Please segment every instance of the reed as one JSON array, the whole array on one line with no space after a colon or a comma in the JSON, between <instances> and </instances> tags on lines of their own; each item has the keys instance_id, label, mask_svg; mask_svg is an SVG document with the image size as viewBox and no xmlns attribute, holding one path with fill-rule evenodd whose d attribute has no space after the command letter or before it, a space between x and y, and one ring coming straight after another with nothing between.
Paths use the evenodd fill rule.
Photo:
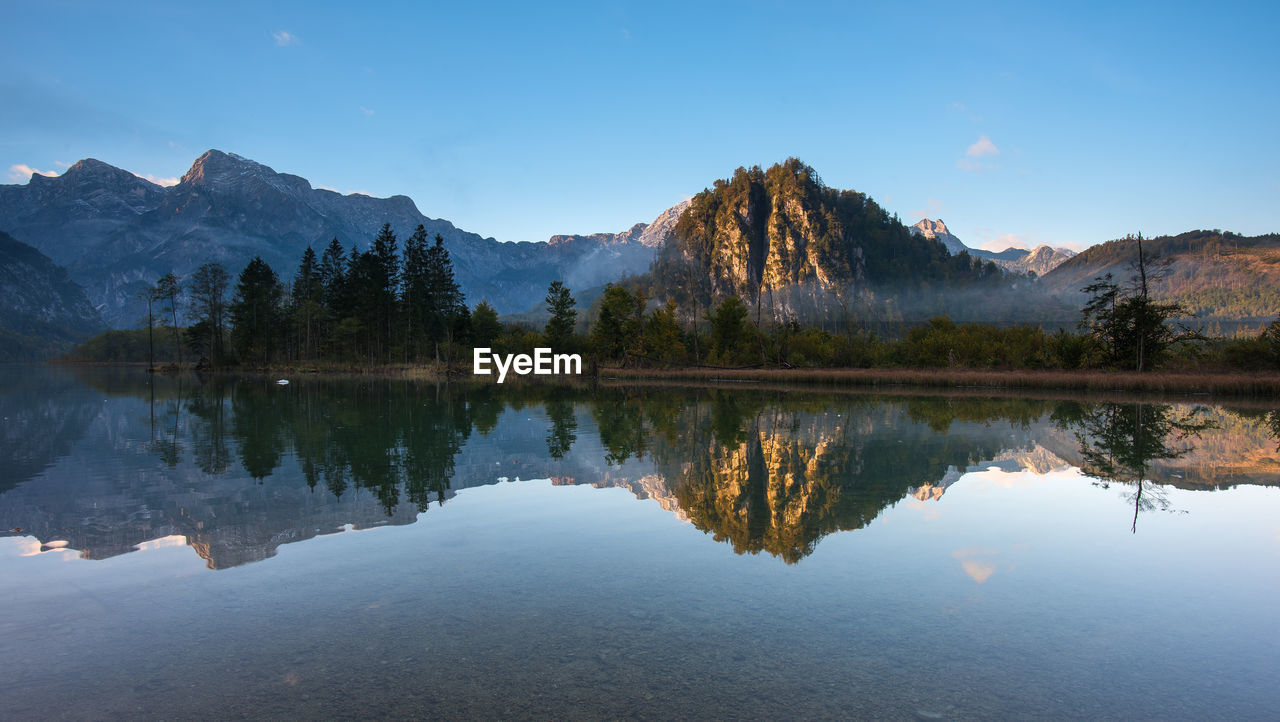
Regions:
<instances>
[{"instance_id":1,"label":"reed","mask_svg":"<svg viewBox=\"0 0 1280 722\"><path fill-rule=\"evenodd\" d=\"M1030 370L997 371L953 369L721 369L699 368L673 369L641 369L601 368L601 377L624 381L630 379L658 379L676 381L770 382L791 385L822 386L860 386L867 387L900 386L951 388L1031 389L1114 392L1167 393L1247 397L1259 396L1280 397L1280 373L1207 373L1161 372L1146 373L1094 371Z\"/></svg>"}]
</instances>

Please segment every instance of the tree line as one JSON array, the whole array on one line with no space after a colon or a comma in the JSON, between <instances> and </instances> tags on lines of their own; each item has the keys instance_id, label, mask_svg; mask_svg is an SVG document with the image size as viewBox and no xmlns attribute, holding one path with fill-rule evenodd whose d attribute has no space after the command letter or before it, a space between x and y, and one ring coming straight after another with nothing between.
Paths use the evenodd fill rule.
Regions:
<instances>
[{"instance_id":1,"label":"tree line","mask_svg":"<svg viewBox=\"0 0 1280 722\"><path fill-rule=\"evenodd\" d=\"M813 327L792 318L762 320L739 295L724 295L714 302L688 298L684 309L675 297L650 298L658 289L636 281L612 284L581 314L570 289L559 280L551 283L544 301L549 320L542 328L501 322L495 309L484 300L471 308L454 277L450 256L440 235L430 240L421 225L401 244L387 223L364 252L333 239L319 256L307 247L291 280L286 283L261 257L251 260L234 281L221 264L205 263L185 281L169 274L148 288L147 355L155 363L156 338L161 338L162 361L196 360L211 366L328 361L366 365L467 362L472 347L488 347L501 354L528 353L541 346L562 353L583 353L600 365L760 367L921 367L1151 370L1170 363L1248 368L1280 366L1280 320L1261 335L1230 341L1211 341L1176 322L1188 310L1153 298L1147 256L1139 236L1133 278L1122 284L1107 274L1083 289L1088 295L1077 329L1050 332L1039 326L957 323L942 315L887 336L856 322ZM79 359L90 360L136 360L141 342L136 332L111 332L82 346ZM180 311L190 320L185 329L180 326Z\"/></svg>"}]
</instances>

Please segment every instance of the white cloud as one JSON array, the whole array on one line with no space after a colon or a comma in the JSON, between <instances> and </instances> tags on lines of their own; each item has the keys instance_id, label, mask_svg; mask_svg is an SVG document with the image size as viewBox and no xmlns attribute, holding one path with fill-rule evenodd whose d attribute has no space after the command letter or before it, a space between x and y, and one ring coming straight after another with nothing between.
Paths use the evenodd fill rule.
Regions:
<instances>
[{"instance_id":1,"label":"white cloud","mask_svg":"<svg viewBox=\"0 0 1280 722\"><path fill-rule=\"evenodd\" d=\"M144 179L161 186L166 187L177 185L179 182L179 178L175 177L158 177L151 174L146 174L132 173L137 177Z\"/></svg>"},{"instance_id":2,"label":"white cloud","mask_svg":"<svg viewBox=\"0 0 1280 722\"><path fill-rule=\"evenodd\" d=\"M59 174L55 171L48 171L36 169L25 164L15 164L9 167L9 178L16 183L29 181L32 175L39 175L49 177L55 177Z\"/></svg>"},{"instance_id":3,"label":"white cloud","mask_svg":"<svg viewBox=\"0 0 1280 722\"><path fill-rule=\"evenodd\" d=\"M360 111L367 117L372 117L375 113L374 109L367 108L363 106L360 106Z\"/></svg>"},{"instance_id":4,"label":"white cloud","mask_svg":"<svg viewBox=\"0 0 1280 722\"><path fill-rule=\"evenodd\" d=\"M274 33L272 35L277 45L282 47L287 46L300 44L300 40L297 36L286 31L282 30Z\"/></svg>"},{"instance_id":5,"label":"white cloud","mask_svg":"<svg viewBox=\"0 0 1280 722\"><path fill-rule=\"evenodd\" d=\"M996 170L1001 166L991 163L987 163L976 159L999 155L1000 149L984 134L966 149L965 156L956 162L956 167L962 170L970 172L981 172L991 170Z\"/></svg>"},{"instance_id":6,"label":"white cloud","mask_svg":"<svg viewBox=\"0 0 1280 722\"><path fill-rule=\"evenodd\" d=\"M56 160L55 159L54 164L63 168L68 168L73 164L62 161Z\"/></svg>"},{"instance_id":7,"label":"white cloud","mask_svg":"<svg viewBox=\"0 0 1280 722\"><path fill-rule=\"evenodd\" d=\"M1080 250L1074 246L1080 245L1067 242L1059 242L1053 241L1037 231L1033 230L1027 233L1008 233L998 234L990 229L980 228L977 235L983 240L978 244L977 248L996 252L1000 252L1012 248L1019 248L1030 250L1042 245L1053 247L1067 247L1073 250Z\"/></svg>"},{"instance_id":8,"label":"white cloud","mask_svg":"<svg viewBox=\"0 0 1280 722\"><path fill-rule=\"evenodd\" d=\"M1033 247L1030 240L1025 236L1012 233L1006 233L991 239L983 241L978 248L998 252L1011 248L1024 248L1029 249Z\"/></svg>"},{"instance_id":9,"label":"white cloud","mask_svg":"<svg viewBox=\"0 0 1280 722\"><path fill-rule=\"evenodd\" d=\"M996 155L1000 152L996 145L983 133L979 139L968 147L966 151L966 157L975 158L991 155Z\"/></svg>"}]
</instances>

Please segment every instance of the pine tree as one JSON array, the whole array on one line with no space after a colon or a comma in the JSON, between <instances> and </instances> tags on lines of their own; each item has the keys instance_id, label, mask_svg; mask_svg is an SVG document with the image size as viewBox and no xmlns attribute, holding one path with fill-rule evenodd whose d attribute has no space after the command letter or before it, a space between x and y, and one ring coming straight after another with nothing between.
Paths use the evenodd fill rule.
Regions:
<instances>
[{"instance_id":1,"label":"pine tree","mask_svg":"<svg viewBox=\"0 0 1280 722\"><path fill-rule=\"evenodd\" d=\"M241 361L253 363L268 361L280 330L279 315L283 293L283 289L274 270L260 257L255 257L240 274L230 312L233 325L232 340L234 348Z\"/></svg>"},{"instance_id":2,"label":"pine tree","mask_svg":"<svg viewBox=\"0 0 1280 722\"><path fill-rule=\"evenodd\" d=\"M1147 262L1140 233L1136 238L1138 251L1131 290L1126 291L1113 282L1110 274L1100 277L1081 291L1091 295L1083 310L1080 326L1101 349L1108 365L1135 370L1141 372L1153 369L1173 344L1183 341L1202 339L1201 335L1183 327L1176 329L1170 325L1173 319L1190 313L1182 304L1157 302L1151 297Z\"/></svg>"},{"instance_id":3,"label":"pine tree","mask_svg":"<svg viewBox=\"0 0 1280 722\"><path fill-rule=\"evenodd\" d=\"M443 247L443 237L436 233L433 246L426 253L425 323L426 339L433 344L437 361L439 361L441 344L452 340L455 321L465 303L465 299L454 277L452 266L448 251Z\"/></svg>"},{"instance_id":4,"label":"pine tree","mask_svg":"<svg viewBox=\"0 0 1280 722\"><path fill-rule=\"evenodd\" d=\"M420 356L422 340L426 337L426 329L428 317L429 273L429 251L426 230L420 223L405 244L401 305L404 313L406 345L407 353L411 352L415 360Z\"/></svg>"},{"instance_id":5,"label":"pine tree","mask_svg":"<svg viewBox=\"0 0 1280 722\"><path fill-rule=\"evenodd\" d=\"M336 311L340 305L347 268L345 249L335 236L331 241L323 253L318 270L320 283L322 288L322 304L332 312Z\"/></svg>"},{"instance_id":6,"label":"pine tree","mask_svg":"<svg viewBox=\"0 0 1280 722\"><path fill-rule=\"evenodd\" d=\"M400 271L396 236L387 222L375 238L369 254L373 257L374 262L371 267L373 275L370 291L374 293L373 308L377 331L375 336L378 346L378 352L389 362L394 331L395 315Z\"/></svg>"},{"instance_id":7,"label":"pine tree","mask_svg":"<svg viewBox=\"0 0 1280 722\"><path fill-rule=\"evenodd\" d=\"M640 331L634 317L635 298L627 288L618 285L608 284L601 298L600 310L590 336L593 349L602 359L611 360L623 358Z\"/></svg>"},{"instance_id":8,"label":"pine tree","mask_svg":"<svg viewBox=\"0 0 1280 722\"><path fill-rule=\"evenodd\" d=\"M315 251L309 246L304 252L291 289L291 314L296 331L301 335L301 356L308 359L314 357L315 349L315 327L323 312L321 275Z\"/></svg>"},{"instance_id":9,"label":"pine tree","mask_svg":"<svg viewBox=\"0 0 1280 722\"><path fill-rule=\"evenodd\" d=\"M574 329L577 312L574 308L576 302L569 290L561 281L557 280L550 284L546 298L547 310L552 316L544 328L548 344L554 351L565 352L572 350Z\"/></svg>"},{"instance_id":10,"label":"pine tree","mask_svg":"<svg viewBox=\"0 0 1280 722\"><path fill-rule=\"evenodd\" d=\"M496 311L487 301L482 301L475 308L470 318L471 341L477 348L492 348L495 341L501 336L503 329Z\"/></svg>"}]
</instances>

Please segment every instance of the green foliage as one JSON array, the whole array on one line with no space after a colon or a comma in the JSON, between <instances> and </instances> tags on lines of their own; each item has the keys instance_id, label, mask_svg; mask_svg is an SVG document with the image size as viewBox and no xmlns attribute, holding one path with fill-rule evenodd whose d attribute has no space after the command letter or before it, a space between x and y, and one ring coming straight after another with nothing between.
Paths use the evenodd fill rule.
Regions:
<instances>
[{"instance_id":1,"label":"green foliage","mask_svg":"<svg viewBox=\"0 0 1280 722\"><path fill-rule=\"evenodd\" d=\"M665 306L652 312L645 322L643 335L646 357L653 361L670 364L679 363L687 359L687 351L683 341L683 333L677 321L676 304L670 299Z\"/></svg>"},{"instance_id":2,"label":"green foliage","mask_svg":"<svg viewBox=\"0 0 1280 722\"><path fill-rule=\"evenodd\" d=\"M630 351L635 351L640 335L640 327L636 317L636 298L625 286L609 284L601 298L598 315L590 335L590 345L599 358L610 360L620 360Z\"/></svg>"},{"instance_id":3,"label":"green foliage","mask_svg":"<svg viewBox=\"0 0 1280 722\"><path fill-rule=\"evenodd\" d=\"M231 336L234 350L241 361L249 363L260 363L271 360L273 349L278 348L278 339L281 328L281 305L283 298L283 289L274 270L260 257L255 257L240 274L230 312L233 328Z\"/></svg>"},{"instance_id":4,"label":"green foliage","mask_svg":"<svg viewBox=\"0 0 1280 722\"><path fill-rule=\"evenodd\" d=\"M130 329L128 330L110 330L90 338L64 355L64 360L101 363L121 363L144 362L148 359L149 348L148 329ZM175 363L177 359L176 352L166 344L157 349L156 359L157 363Z\"/></svg>"},{"instance_id":5,"label":"green foliage","mask_svg":"<svg viewBox=\"0 0 1280 722\"><path fill-rule=\"evenodd\" d=\"M1268 325L1268 326L1260 336L1262 342L1265 346L1271 357L1272 363L1280 366L1280 319L1277 319Z\"/></svg>"},{"instance_id":6,"label":"green foliage","mask_svg":"<svg viewBox=\"0 0 1280 722\"><path fill-rule=\"evenodd\" d=\"M744 364L759 359L760 355L755 330L748 321L749 313L741 299L735 296L724 299L721 303L708 313L707 318L711 326L710 342L711 346L709 358L713 363L732 364Z\"/></svg>"},{"instance_id":7,"label":"green foliage","mask_svg":"<svg viewBox=\"0 0 1280 722\"><path fill-rule=\"evenodd\" d=\"M492 348L496 340L503 332L503 327L499 320L497 312L487 301L481 301L475 308L470 317L471 335L472 342L475 347Z\"/></svg>"},{"instance_id":8,"label":"green foliage","mask_svg":"<svg viewBox=\"0 0 1280 722\"><path fill-rule=\"evenodd\" d=\"M1180 332L1171 325L1172 320L1186 314L1186 309L1178 304L1157 302L1150 295L1146 256L1141 235L1135 239L1137 254L1133 290L1126 291L1114 283L1110 273L1098 278L1082 290L1090 297L1083 309L1080 327L1094 342L1102 365L1144 371L1152 370L1162 362L1173 343L1196 337L1184 329Z\"/></svg>"},{"instance_id":9,"label":"green foliage","mask_svg":"<svg viewBox=\"0 0 1280 722\"><path fill-rule=\"evenodd\" d=\"M545 333L549 347L558 352L568 352L572 350L577 312L574 308L576 303L569 290L561 281L557 280L550 284L546 298L547 311L552 315L545 328Z\"/></svg>"}]
</instances>

